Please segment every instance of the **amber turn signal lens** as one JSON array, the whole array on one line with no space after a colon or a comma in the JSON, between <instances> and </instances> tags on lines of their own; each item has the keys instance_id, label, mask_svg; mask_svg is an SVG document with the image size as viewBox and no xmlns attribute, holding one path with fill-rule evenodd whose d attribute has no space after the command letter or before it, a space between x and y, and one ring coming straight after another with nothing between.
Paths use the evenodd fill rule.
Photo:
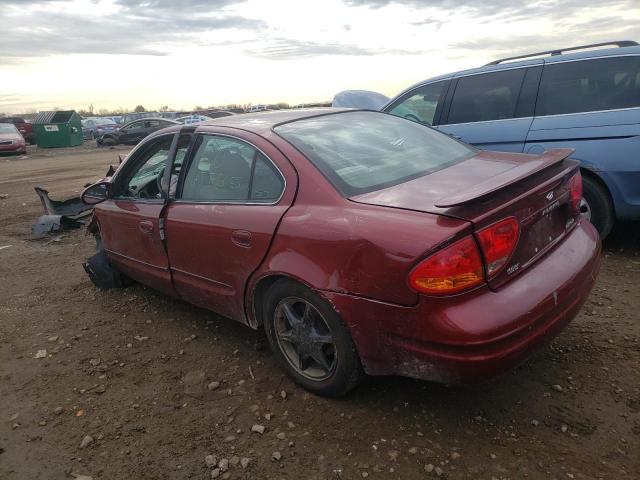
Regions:
<instances>
[{"instance_id":1,"label":"amber turn signal lens","mask_svg":"<svg viewBox=\"0 0 640 480\"><path fill-rule=\"evenodd\" d=\"M473 237L468 236L432 255L414 267L409 276L409 283L412 288L420 293L435 295L444 295L456 293L473 287L480 284L484 281L484 271L482 261Z\"/></svg>"}]
</instances>

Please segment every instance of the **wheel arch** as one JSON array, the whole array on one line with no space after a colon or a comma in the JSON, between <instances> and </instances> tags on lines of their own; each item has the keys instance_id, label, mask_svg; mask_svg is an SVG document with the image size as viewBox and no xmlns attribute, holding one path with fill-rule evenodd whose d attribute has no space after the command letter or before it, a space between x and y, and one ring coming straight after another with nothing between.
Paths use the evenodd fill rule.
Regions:
<instances>
[{"instance_id":1,"label":"wheel arch","mask_svg":"<svg viewBox=\"0 0 640 480\"><path fill-rule=\"evenodd\" d=\"M616 217L616 202L611 190L607 184L598 173L589 168L582 166L581 165L580 170L582 177L593 181L603 188L607 194L611 203L613 210L614 219Z\"/></svg>"},{"instance_id":2,"label":"wheel arch","mask_svg":"<svg viewBox=\"0 0 640 480\"><path fill-rule=\"evenodd\" d=\"M260 328L263 324L264 313L263 308L266 294L273 284L282 279L287 279L295 282L317 293L328 301L317 289L301 278L288 272L270 272L254 280L248 289L246 300L245 299L247 320L249 326L254 329Z\"/></svg>"}]
</instances>

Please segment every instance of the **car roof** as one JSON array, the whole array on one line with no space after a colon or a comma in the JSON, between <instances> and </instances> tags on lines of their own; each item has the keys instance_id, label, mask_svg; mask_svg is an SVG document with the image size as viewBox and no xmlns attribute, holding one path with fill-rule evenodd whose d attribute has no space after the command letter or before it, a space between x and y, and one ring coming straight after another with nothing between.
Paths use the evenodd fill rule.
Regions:
<instances>
[{"instance_id":1,"label":"car roof","mask_svg":"<svg viewBox=\"0 0 640 480\"><path fill-rule=\"evenodd\" d=\"M630 46L592 50L584 50L558 55L542 56L513 61L509 61L497 64L491 64L464 70L457 71L429 78L416 83L405 89L393 97L383 108L383 109L394 101L399 97L419 86L436 81L449 79L454 77L505 70L536 65L541 65L547 63L555 63L576 60L614 56L635 55L640 55L640 46Z\"/></svg>"},{"instance_id":2,"label":"car roof","mask_svg":"<svg viewBox=\"0 0 640 480\"><path fill-rule=\"evenodd\" d=\"M355 111L351 109L323 107L321 108L316 108L285 110L249 113L237 115L221 117L205 121L197 125L199 129L203 127L212 126L221 126L235 128L252 131L256 133L263 133L269 131L276 125L321 115Z\"/></svg>"}]
</instances>

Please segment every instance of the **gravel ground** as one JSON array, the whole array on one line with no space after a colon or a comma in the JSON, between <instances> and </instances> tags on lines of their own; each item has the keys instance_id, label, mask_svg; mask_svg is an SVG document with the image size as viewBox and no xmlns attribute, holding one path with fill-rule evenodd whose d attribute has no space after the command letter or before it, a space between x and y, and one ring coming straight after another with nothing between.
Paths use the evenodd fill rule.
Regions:
<instances>
[{"instance_id":1,"label":"gravel ground","mask_svg":"<svg viewBox=\"0 0 640 480\"><path fill-rule=\"evenodd\" d=\"M31 149L29 157L0 158L0 479L156 479L261 478L538 479L639 479L640 467L640 223L619 225L605 244L603 266L594 291L576 320L548 347L518 369L490 383L473 387L451 387L399 378L372 378L345 399L333 400L314 397L292 384L277 367L261 333L140 286L107 292L95 290L80 265L93 249L93 240L78 230L40 240L30 240L30 226L42 211L32 186L42 185L57 199L78 192L82 185L102 175L121 149L98 149L88 143L84 147L47 151Z\"/></svg>"}]
</instances>

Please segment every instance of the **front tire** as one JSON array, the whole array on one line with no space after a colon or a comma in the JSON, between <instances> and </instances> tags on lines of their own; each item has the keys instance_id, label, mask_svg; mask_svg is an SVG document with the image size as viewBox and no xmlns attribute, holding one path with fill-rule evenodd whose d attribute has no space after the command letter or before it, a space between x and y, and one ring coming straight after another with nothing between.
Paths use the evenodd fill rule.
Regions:
<instances>
[{"instance_id":1,"label":"front tire","mask_svg":"<svg viewBox=\"0 0 640 480\"><path fill-rule=\"evenodd\" d=\"M357 386L364 377L359 357L349 331L331 305L311 290L297 282L287 279L283 279L276 282L267 292L264 305L264 327L272 352L282 367L296 383L315 394L333 397L342 396Z\"/></svg>"},{"instance_id":2,"label":"front tire","mask_svg":"<svg viewBox=\"0 0 640 480\"><path fill-rule=\"evenodd\" d=\"M583 201L581 204L581 214L591 222L597 230L603 240L608 236L615 222L615 216L612 201L608 191L597 181L583 175Z\"/></svg>"}]
</instances>

